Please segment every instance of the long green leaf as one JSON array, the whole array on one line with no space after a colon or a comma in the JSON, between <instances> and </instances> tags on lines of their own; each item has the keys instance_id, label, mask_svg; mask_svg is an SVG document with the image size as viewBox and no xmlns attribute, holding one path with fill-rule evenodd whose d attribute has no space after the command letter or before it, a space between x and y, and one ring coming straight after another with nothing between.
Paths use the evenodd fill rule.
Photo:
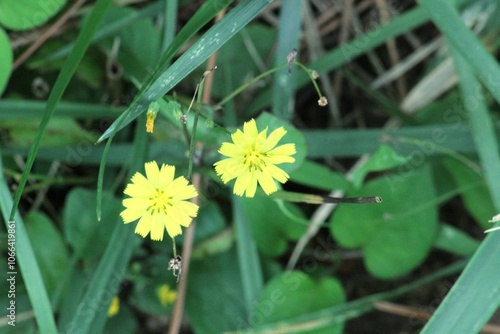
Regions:
<instances>
[{"instance_id":1,"label":"long green leaf","mask_svg":"<svg viewBox=\"0 0 500 334\"><path fill-rule=\"evenodd\" d=\"M187 51L169 67L158 75L153 75L152 79L144 85L146 88L140 91L126 112L108 128L98 141L102 141L128 124L146 110L150 103L159 99L196 68L204 62L212 53L216 51L238 32L266 7L270 4L271 0L244 0L235 8L209 30ZM176 43L176 39L172 44Z\"/></svg>"},{"instance_id":2,"label":"long green leaf","mask_svg":"<svg viewBox=\"0 0 500 334\"><path fill-rule=\"evenodd\" d=\"M8 185L3 177L3 168L1 158L0 159L0 208L8 231L15 230L15 240L9 238L9 250L12 246L10 242L14 240L14 249L21 273L24 279L26 289L30 298L33 309L39 329L41 333L57 333L57 330L50 302L32 246L21 216L16 211L14 217L9 218L7 214L13 203ZM17 279L14 283L20 289L20 280L17 275L17 266L14 264L8 267L6 275L13 276Z\"/></svg>"},{"instance_id":3,"label":"long green leaf","mask_svg":"<svg viewBox=\"0 0 500 334\"><path fill-rule=\"evenodd\" d=\"M237 196L233 196L233 211L238 257L242 283L243 287L243 296L245 300L247 313L251 311L262 291L263 287L263 277L256 243L252 236L251 230L249 224L251 223L244 215L241 203L241 199Z\"/></svg>"},{"instance_id":4,"label":"long green leaf","mask_svg":"<svg viewBox=\"0 0 500 334\"><path fill-rule=\"evenodd\" d=\"M294 49L298 49L299 42L300 38L303 6L303 0L287 0L282 5L280 15L278 39L275 56L275 66L279 66L287 59L287 55ZM291 76L286 69L281 69L274 74L273 95L273 105L272 110L274 115L282 119L290 120L294 114L294 96L295 91L292 87L291 83L296 79L295 70Z\"/></svg>"},{"instance_id":5,"label":"long green leaf","mask_svg":"<svg viewBox=\"0 0 500 334\"><path fill-rule=\"evenodd\" d=\"M470 30L465 26L456 10L446 2L442 1L421 0L421 5L428 10L434 22L445 36L451 45L450 50L453 56L463 95L470 120L473 136L486 178L496 209L500 212L500 180L497 175L500 168L500 158L498 152L498 144L489 111L481 93L482 87L474 76L474 72L479 76L495 98L500 102L500 92L496 88L491 76L498 78L500 74L500 68L493 58L484 48ZM500 253L500 233L491 233L475 253L465 269L424 329L423 333L461 332L466 333L478 333L500 304L500 267L498 257Z\"/></svg>"},{"instance_id":6,"label":"long green leaf","mask_svg":"<svg viewBox=\"0 0 500 334\"><path fill-rule=\"evenodd\" d=\"M124 109L123 107L119 107L106 105L101 105L88 103L60 102L55 109L54 115L59 116L63 116L77 118L85 118L85 119L118 117ZM37 119L41 118L46 107L46 103L44 102L32 100L21 100L5 99L0 101L0 120L7 119Z\"/></svg>"},{"instance_id":7,"label":"long green leaf","mask_svg":"<svg viewBox=\"0 0 500 334\"><path fill-rule=\"evenodd\" d=\"M110 0L98 0L83 27L77 39L75 46L68 58L65 62L51 92L47 102L46 109L29 154L15 197L10 216L10 220L13 219L16 211L30 172L35 160L41 141L42 137L50 119L54 112L56 107L87 49L95 32L112 1Z\"/></svg>"},{"instance_id":8,"label":"long green leaf","mask_svg":"<svg viewBox=\"0 0 500 334\"><path fill-rule=\"evenodd\" d=\"M340 157L356 157L366 153L374 153L380 146L383 142L393 143L398 153L403 154L415 153L415 145L404 143L409 140L398 140L398 138L409 138L422 141L424 147L418 150L417 154L430 155L440 153L439 146L455 151L466 153L475 152L476 148L471 133L470 127L463 125L458 126L455 124L437 124L433 125L406 127L399 129L386 129L336 130L337 131L323 130L315 130L303 131L308 147L308 157L314 158L331 156Z\"/></svg>"}]
</instances>

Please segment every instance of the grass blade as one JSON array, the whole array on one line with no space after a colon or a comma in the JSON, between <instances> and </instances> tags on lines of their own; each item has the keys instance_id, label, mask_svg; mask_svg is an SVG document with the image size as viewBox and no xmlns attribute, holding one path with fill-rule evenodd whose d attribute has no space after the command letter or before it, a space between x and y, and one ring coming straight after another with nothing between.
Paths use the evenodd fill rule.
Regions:
<instances>
[{"instance_id":1,"label":"grass blade","mask_svg":"<svg viewBox=\"0 0 500 334\"><path fill-rule=\"evenodd\" d=\"M298 47L301 31L303 4L302 0L290 0L283 3L280 15L277 49L275 55L275 66L280 66L287 59L287 55L294 49L298 49ZM281 69L274 74L273 95L273 105L272 109L274 114L278 117L286 120L290 120L294 113L294 98L295 92L292 83L295 79L296 70L291 74L288 73L288 69Z\"/></svg>"},{"instance_id":2,"label":"grass blade","mask_svg":"<svg viewBox=\"0 0 500 334\"><path fill-rule=\"evenodd\" d=\"M235 234L237 246L238 258L243 288L243 293L247 309L247 313L251 311L262 291L263 287L263 277L256 243L252 237L252 233L249 226L250 222L243 213L241 198L236 196L232 196L233 202L233 210L235 229Z\"/></svg>"},{"instance_id":3,"label":"grass blade","mask_svg":"<svg viewBox=\"0 0 500 334\"><path fill-rule=\"evenodd\" d=\"M370 153L374 153L379 147L382 142L393 143L398 153L403 154L411 154L415 149L415 145L410 143L409 138L420 141L427 145L423 148L418 149L426 155L438 154L443 153L443 148L457 152L468 153L476 151L470 128L466 125L448 124L439 124L437 125L430 125L410 127L404 127L400 129L386 129L338 130L333 131L327 130L315 130L303 131L304 136L308 147L308 157L312 158L325 157L358 157L363 154ZM438 147L432 139L438 131L442 140ZM404 138L404 141L398 138Z\"/></svg>"},{"instance_id":4,"label":"grass blade","mask_svg":"<svg viewBox=\"0 0 500 334\"><path fill-rule=\"evenodd\" d=\"M39 329L41 333L57 333L57 330L50 302L32 246L23 221L20 216L16 213L14 217L9 219L7 215L9 209L13 204L8 185L3 177L3 166L0 158L0 207L6 226L7 230L11 229L9 221L14 221L16 258L18 262L33 309ZM7 271L17 272L15 265ZM9 272L5 274L11 275Z\"/></svg>"},{"instance_id":5,"label":"grass blade","mask_svg":"<svg viewBox=\"0 0 500 334\"><path fill-rule=\"evenodd\" d=\"M78 118L93 119L106 118L110 117L114 118L118 117L121 112L123 112L124 108L115 106L86 103L64 102L59 102L56 108L54 115ZM5 99L0 101L0 120L25 119L39 119L46 107L46 103L44 102L32 100L23 100Z\"/></svg>"},{"instance_id":6,"label":"grass blade","mask_svg":"<svg viewBox=\"0 0 500 334\"><path fill-rule=\"evenodd\" d=\"M500 76L500 68L493 58L484 48L473 34L463 23L455 9L445 2L438 1L422 0L421 5L428 10L433 20L448 40L460 81L463 98L469 103L464 103L469 115L472 132L486 180L496 208L500 212L500 180L497 175L500 168L500 158L498 154L498 145L493 127L493 123L481 92L482 88L474 76L474 72L479 76L495 98L500 102L500 92L494 89L495 85L492 78ZM472 258L463 272L424 329L422 333L457 332L463 332L474 333L479 332L500 304L500 268L498 258L500 250L500 233L491 233L481 245Z\"/></svg>"}]
</instances>

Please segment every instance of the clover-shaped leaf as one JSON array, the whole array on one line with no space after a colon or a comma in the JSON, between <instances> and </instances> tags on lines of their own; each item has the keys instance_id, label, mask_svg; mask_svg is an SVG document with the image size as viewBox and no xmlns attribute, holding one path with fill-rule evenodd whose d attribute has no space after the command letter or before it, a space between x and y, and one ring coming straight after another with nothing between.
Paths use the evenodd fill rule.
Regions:
<instances>
[{"instance_id":1,"label":"clover-shaped leaf","mask_svg":"<svg viewBox=\"0 0 500 334\"><path fill-rule=\"evenodd\" d=\"M359 248L363 250L365 266L376 277L390 279L406 274L415 268L424 260L431 248L437 232L438 222L436 202L434 198L435 194L430 169L427 165L402 175L396 175L389 177L382 177L368 183L361 189L348 194L349 197L366 196L379 196L383 197L383 202L378 204L368 204L356 207L348 205L341 205L330 221L330 229L336 240L343 246L349 248Z\"/></svg>"}]
</instances>

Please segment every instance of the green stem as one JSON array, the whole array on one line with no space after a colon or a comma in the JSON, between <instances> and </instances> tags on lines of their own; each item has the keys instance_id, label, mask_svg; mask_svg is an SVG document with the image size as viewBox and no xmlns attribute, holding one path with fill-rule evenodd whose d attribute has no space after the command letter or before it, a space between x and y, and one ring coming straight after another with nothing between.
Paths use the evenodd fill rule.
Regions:
<instances>
[{"instance_id":1,"label":"green stem","mask_svg":"<svg viewBox=\"0 0 500 334\"><path fill-rule=\"evenodd\" d=\"M297 65L308 75L316 90L318 94L319 98L323 97L323 96L315 79L312 74L312 71L304 65L298 61L294 59L293 63Z\"/></svg>"},{"instance_id":2,"label":"green stem","mask_svg":"<svg viewBox=\"0 0 500 334\"><path fill-rule=\"evenodd\" d=\"M172 238L173 252L173 258L175 259L177 258L177 254L176 245L175 238Z\"/></svg>"},{"instance_id":3,"label":"green stem","mask_svg":"<svg viewBox=\"0 0 500 334\"><path fill-rule=\"evenodd\" d=\"M242 85L236 89L214 107L214 109L219 109L223 105L240 93L247 88L263 78L275 72L288 66L286 63L282 65L269 70L259 75L252 80Z\"/></svg>"}]
</instances>

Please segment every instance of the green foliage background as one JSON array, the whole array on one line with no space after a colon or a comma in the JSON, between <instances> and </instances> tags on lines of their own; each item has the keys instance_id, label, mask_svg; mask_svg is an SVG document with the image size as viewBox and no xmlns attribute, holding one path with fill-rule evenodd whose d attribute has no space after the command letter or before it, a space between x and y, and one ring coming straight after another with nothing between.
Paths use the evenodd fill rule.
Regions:
<instances>
[{"instance_id":1,"label":"green foliage background","mask_svg":"<svg viewBox=\"0 0 500 334\"><path fill-rule=\"evenodd\" d=\"M152 333L167 331L175 305L161 304L157 290L167 284L173 291L180 287L167 267L172 254L172 241L154 242L140 238L119 218L124 187L130 176L151 160L175 165L179 175L187 175L190 168L189 140L198 114L196 141L203 144L203 155L193 171L201 176L200 205L186 287L183 332L316 333L366 332L380 327L381 332L478 333L500 305L500 232L483 235L489 219L500 212L500 161L497 135L500 69L497 59L500 6L493 0L421 1L382 8L374 0L367 15L354 0L354 7L337 9L326 1L272 0L144 1L134 4L108 0L80 3L56 34L47 39L22 63L19 56L74 5L63 1L0 1L0 208L6 228L0 231L0 294L1 333ZM283 141L297 145L296 163L282 166L292 177L282 190L343 197L382 196L383 204L343 205L290 203L258 192L254 199L238 198L216 175L211 165L220 158L217 150L234 130L253 117L261 129L287 128ZM210 105L195 100L185 128L179 119L186 112L209 57L218 52ZM145 132L145 111L155 100L160 107L153 135ZM390 300L412 308L405 316L387 316L383 307ZM318 72L316 82L330 103L321 108L307 69ZM321 36L321 25L336 21L344 30L345 42L333 27ZM288 72L286 57L294 47L305 70L293 63ZM10 270L12 246L11 222L15 222L15 268ZM10 326L8 305L16 300L16 327ZM108 317L109 306L115 296L121 301L118 314ZM342 13L354 10L359 17L341 24ZM17 271L14 298L7 278ZM430 313L428 321L414 321L420 310ZM183 236L177 239L178 250L190 242ZM226 14L215 24L213 18L226 8Z\"/></svg>"}]
</instances>

